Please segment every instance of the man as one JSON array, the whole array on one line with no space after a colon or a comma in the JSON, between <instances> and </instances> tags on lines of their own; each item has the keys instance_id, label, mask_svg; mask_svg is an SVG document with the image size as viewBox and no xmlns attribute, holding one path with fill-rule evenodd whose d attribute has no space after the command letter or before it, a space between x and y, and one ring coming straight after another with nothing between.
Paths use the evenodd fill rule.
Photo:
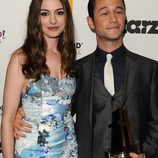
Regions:
<instances>
[{"instance_id":1,"label":"man","mask_svg":"<svg viewBox=\"0 0 158 158\"><path fill-rule=\"evenodd\" d=\"M76 129L79 151L79 158L106 158L111 149L111 130L110 126L112 123L112 113L118 109L122 108L128 110L128 118L131 125L134 145L139 145L142 149L140 154L130 153L131 158L152 158L156 157L156 152L158 148L158 73L158 67L157 62L135 54L126 49L123 43L123 39L126 20L125 5L123 0L89 0L88 7L89 16L87 17L87 21L90 28L96 35L97 45L97 49L91 54L77 61L76 66L78 71L77 78L77 90L74 98L73 111L76 115ZM110 92L104 84L104 76L109 75L104 73L104 66L106 62L106 58L107 54L113 54L112 63L114 75L114 94ZM15 127L25 131L27 130L23 127L21 128L15 121Z\"/></svg>"},{"instance_id":2,"label":"man","mask_svg":"<svg viewBox=\"0 0 158 158\"><path fill-rule=\"evenodd\" d=\"M123 34L126 20L125 7L124 1L120 0L89 0L88 7L89 16L87 19L90 29L96 34L97 46L95 52L77 62L79 79L79 87L75 97L74 107L76 107L76 116L77 120L76 125L77 136L79 145L79 151L81 158L86 158L85 154L87 150L92 154L94 158L104 158L104 152L109 152L111 141L111 128L108 127L112 122L112 112L122 107L128 111L129 116L129 120L131 124L134 142L135 144L139 144L143 147L142 152L144 152L147 158L153 158L158 147L158 97L157 99L158 91L158 67L156 62L132 53L125 48L123 44ZM113 55L112 63L114 72L115 95L111 95L104 86L104 67L106 60L106 55L110 53ZM139 156L132 154L134 158ZM144 157L141 153L139 157Z\"/></svg>"}]
</instances>

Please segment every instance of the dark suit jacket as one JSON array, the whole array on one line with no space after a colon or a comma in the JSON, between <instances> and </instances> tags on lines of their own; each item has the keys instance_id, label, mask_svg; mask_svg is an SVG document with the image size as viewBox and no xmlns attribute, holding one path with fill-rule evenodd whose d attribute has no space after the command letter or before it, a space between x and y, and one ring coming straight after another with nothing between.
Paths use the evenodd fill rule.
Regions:
<instances>
[{"instance_id":1,"label":"dark suit jacket","mask_svg":"<svg viewBox=\"0 0 158 158\"><path fill-rule=\"evenodd\" d=\"M158 65L156 61L149 59L133 53L127 50L126 62L125 87L123 98L123 104L128 111L130 121L132 126L132 130L135 140L143 146L143 150L146 154L146 158L154 158L156 152L158 148ZM73 112L76 113L76 131L79 150L79 158L92 158L93 156L91 151L92 147L93 135L93 120L92 116L93 106L93 93L95 89L93 82L93 78L95 63L95 52L91 54L77 61L76 61L75 65L77 69L77 88L76 93L74 97L74 102L72 108Z\"/></svg>"}]
</instances>

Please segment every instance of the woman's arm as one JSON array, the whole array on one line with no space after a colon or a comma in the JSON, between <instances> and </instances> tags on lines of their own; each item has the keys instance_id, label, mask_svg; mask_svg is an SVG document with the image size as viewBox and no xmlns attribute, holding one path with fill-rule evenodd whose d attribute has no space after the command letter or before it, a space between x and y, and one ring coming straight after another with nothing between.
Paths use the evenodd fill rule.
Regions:
<instances>
[{"instance_id":1,"label":"woman's arm","mask_svg":"<svg viewBox=\"0 0 158 158\"><path fill-rule=\"evenodd\" d=\"M13 158L14 156L14 144L13 127L13 123L16 112L19 105L21 94L22 92L25 79L23 73L22 75L20 60L21 60L21 56L18 51L12 55L8 65L5 82L3 98L3 105L2 124L2 142L3 158Z\"/></svg>"},{"instance_id":2,"label":"woman's arm","mask_svg":"<svg viewBox=\"0 0 158 158\"><path fill-rule=\"evenodd\" d=\"M24 118L26 116L24 111L23 108L19 108L16 114L14 121L14 137L17 139L19 139L19 137L26 137L26 134L23 134L26 133L31 133L31 131L32 125L22 120L22 118ZM25 133L21 133L23 132L24 132Z\"/></svg>"}]
</instances>

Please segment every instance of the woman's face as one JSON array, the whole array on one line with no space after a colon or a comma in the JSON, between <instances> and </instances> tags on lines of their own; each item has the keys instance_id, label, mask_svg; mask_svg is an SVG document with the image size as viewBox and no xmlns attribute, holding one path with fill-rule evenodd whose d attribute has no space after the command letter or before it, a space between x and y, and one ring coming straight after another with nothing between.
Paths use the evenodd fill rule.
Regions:
<instances>
[{"instance_id":1,"label":"woman's face","mask_svg":"<svg viewBox=\"0 0 158 158\"><path fill-rule=\"evenodd\" d=\"M42 5L41 4L40 16L42 28L43 33L46 38L56 38L60 36L64 29L66 24L66 14L62 4L60 1L61 0L43 0Z\"/></svg>"}]
</instances>

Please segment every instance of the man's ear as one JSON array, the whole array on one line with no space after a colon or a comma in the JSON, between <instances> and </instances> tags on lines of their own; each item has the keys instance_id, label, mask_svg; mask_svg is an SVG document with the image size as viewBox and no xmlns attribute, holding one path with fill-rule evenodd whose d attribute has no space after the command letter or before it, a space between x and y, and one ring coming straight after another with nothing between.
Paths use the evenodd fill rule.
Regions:
<instances>
[{"instance_id":1,"label":"man's ear","mask_svg":"<svg viewBox=\"0 0 158 158\"><path fill-rule=\"evenodd\" d=\"M93 19L89 16L87 18L87 22L89 27L91 30L91 31L95 33L95 27Z\"/></svg>"},{"instance_id":2,"label":"man's ear","mask_svg":"<svg viewBox=\"0 0 158 158\"><path fill-rule=\"evenodd\" d=\"M125 22L124 30L123 33L123 37L127 32L127 25L128 19L127 21L127 17L126 15Z\"/></svg>"}]
</instances>

